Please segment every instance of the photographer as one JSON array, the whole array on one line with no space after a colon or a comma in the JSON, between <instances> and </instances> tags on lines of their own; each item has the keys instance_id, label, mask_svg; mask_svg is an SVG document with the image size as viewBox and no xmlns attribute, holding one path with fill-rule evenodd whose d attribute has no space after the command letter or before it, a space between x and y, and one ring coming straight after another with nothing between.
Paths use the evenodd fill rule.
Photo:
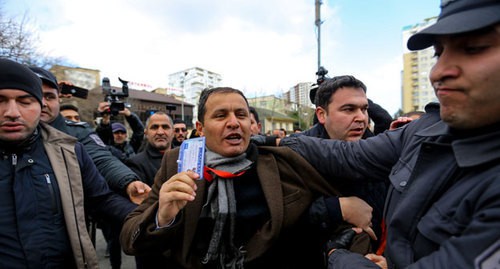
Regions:
<instances>
[{"instance_id":1,"label":"photographer","mask_svg":"<svg viewBox=\"0 0 500 269\"><path fill-rule=\"evenodd\" d=\"M104 143L109 146L111 152L122 161L124 161L138 152L142 142L144 133L144 126L138 116L127 108L125 108L117 113L123 115L131 128L133 132L129 142L127 139L127 130L124 125L118 122L111 123L110 102L101 102L98 107L98 111L102 115L102 119L96 128L96 132Z\"/></svg>"}]
</instances>

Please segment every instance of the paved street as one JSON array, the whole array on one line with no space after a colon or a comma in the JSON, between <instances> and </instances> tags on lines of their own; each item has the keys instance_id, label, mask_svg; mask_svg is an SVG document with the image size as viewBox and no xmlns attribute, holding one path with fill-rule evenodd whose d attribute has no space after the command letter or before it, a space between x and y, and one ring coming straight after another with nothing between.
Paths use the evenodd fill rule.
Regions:
<instances>
[{"instance_id":1,"label":"paved street","mask_svg":"<svg viewBox=\"0 0 500 269\"><path fill-rule=\"evenodd\" d=\"M97 254L99 261L99 268L104 269L111 269L109 258L104 257L105 253L106 246L106 242L103 237L101 229L97 229L96 238L96 248ZM136 268L135 264L135 260L133 256L129 256L122 253L122 264L121 268L124 269L134 269Z\"/></svg>"}]
</instances>

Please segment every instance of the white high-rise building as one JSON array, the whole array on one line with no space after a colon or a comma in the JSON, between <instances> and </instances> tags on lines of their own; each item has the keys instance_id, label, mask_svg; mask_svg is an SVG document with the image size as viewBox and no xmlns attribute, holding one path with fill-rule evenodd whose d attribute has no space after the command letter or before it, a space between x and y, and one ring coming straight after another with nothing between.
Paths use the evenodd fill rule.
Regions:
<instances>
[{"instance_id":1,"label":"white high-rise building","mask_svg":"<svg viewBox=\"0 0 500 269\"><path fill-rule=\"evenodd\" d=\"M193 113L193 125L197 119L197 105L201 91L206 88L210 88L217 87L221 86L222 79L221 75L211 71L198 67L193 67L168 75L169 87L177 88L183 91L182 95L185 102L195 105Z\"/></svg>"}]
</instances>

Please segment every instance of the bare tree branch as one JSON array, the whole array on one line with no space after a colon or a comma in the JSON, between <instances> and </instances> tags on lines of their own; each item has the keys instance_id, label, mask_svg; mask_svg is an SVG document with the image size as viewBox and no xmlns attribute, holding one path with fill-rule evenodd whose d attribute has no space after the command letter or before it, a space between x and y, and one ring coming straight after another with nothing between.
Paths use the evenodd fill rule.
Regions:
<instances>
[{"instance_id":1,"label":"bare tree branch","mask_svg":"<svg viewBox=\"0 0 500 269\"><path fill-rule=\"evenodd\" d=\"M50 66L64 62L64 58L50 56L40 51L39 46L38 48L39 41L38 37L34 31L29 28L29 23L28 19L29 17L26 12L21 20L17 22L14 18L10 18L6 16L2 9L3 1L0 1L0 57L7 58L24 64L37 66L45 68L49 68Z\"/></svg>"}]
</instances>

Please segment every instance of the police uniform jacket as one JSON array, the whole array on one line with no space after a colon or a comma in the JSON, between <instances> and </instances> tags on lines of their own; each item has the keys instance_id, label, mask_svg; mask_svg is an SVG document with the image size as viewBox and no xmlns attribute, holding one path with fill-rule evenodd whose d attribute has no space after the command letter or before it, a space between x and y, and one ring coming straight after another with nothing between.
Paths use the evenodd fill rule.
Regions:
<instances>
[{"instance_id":1,"label":"police uniform jacket","mask_svg":"<svg viewBox=\"0 0 500 269\"><path fill-rule=\"evenodd\" d=\"M303 156L324 175L331 179L339 178L352 180L367 178L381 181L389 178L391 183L384 212L388 228L386 255L390 268L479 268L484 264L497 264L500 235L500 141L500 127L498 123L478 130L462 131L453 130L440 120L438 103L426 106L426 114L419 119L393 131L389 131L372 138L355 142L346 142L316 139L303 136L282 140L282 144L291 147ZM341 257L343 251L330 255L330 261L337 259L348 263L360 256ZM341 264L335 264L334 268L343 268Z\"/></svg>"},{"instance_id":2,"label":"police uniform jacket","mask_svg":"<svg viewBox=\"0 0 500 269\"><path fill-rule=\"evenodd\" d=\"M51 126L61 131L77 138L91 157L97 168L106 180L111 189L123 195L126 195L126 186L133 181L138 180L138 176L133 171L112 155L100 138L88 124L84 122L73 122L65 119L60 114L54 121L50 123Z\"/></svg>"}]
</instances>

